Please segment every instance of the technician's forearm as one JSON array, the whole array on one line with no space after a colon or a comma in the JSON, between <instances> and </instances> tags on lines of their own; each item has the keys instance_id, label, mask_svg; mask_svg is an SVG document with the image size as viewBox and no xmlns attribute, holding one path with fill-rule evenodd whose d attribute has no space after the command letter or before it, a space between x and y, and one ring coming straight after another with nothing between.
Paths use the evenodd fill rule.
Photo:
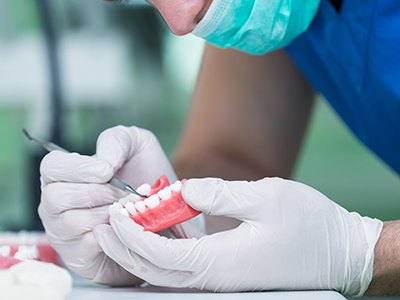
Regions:
<instances>
[{"instance_id":1,"label":"technician's forearm","mask_svg":"<svg viewBox=\"0 0 400 300\"><path fill-rule=\"evenodd\" d=\"M207 45L202 66L186 126L178 147L174 154L174 168L179 178L208 177L217 177L229 180L255 180L270 176L290 177L310 115L314 96L312 89L293 64L284 51L279 51L263 56L251 56L235 50L223 50ZM218 220L207 217L207 233L233 228L238 222L233 220L223 221L218 216Z\"/></svg>"},{"instance_id":2,"label":"technician's forearm","mask_svg":"<svg viewBox=\"0 0 400 300\"><path fill-rule=\"evenodd\" d=\"M201 156L194 153L186 153L182 152L175 156L173 160L173 165L178 177L181 178L191 178L214 177L222 178L226 180L257 180L260 176L259 170L256 170L247 164L246 161L239 158L234 159L216 152L209 151ZM264 169L263 176L278 176L270 171L270 175Z\"/></svg>"},{"instance_id":3,"label":"technician's forearm","mask_svg":"<svg viewBox=\"0 0 400 300\"><path fill-rule=\"evenodd\" d=\"M400 295L400 221L393 221L391 222L385 222L380 238L375 248L375 255L373 279L365 295L374 296L391 296Z\"/></svg>"}]
</instances>

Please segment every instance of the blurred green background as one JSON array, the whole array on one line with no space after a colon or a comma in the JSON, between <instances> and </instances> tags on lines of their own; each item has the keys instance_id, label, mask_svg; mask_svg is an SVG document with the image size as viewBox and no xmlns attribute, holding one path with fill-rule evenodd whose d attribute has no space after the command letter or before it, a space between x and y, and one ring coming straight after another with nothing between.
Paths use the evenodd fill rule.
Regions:
<instances>
[{"instance_id":1,"label":"blurred green background","mask_svg":"<svg viewBox=\"0 0 400 300\"><path fill-rule=\"evenodd\" d=\"M173 150L183 125L201 58L203 43L194 37L175 37L170 34L160 18L152 9L138 1L135 6L129 7L108 5L96 0L51 0L51 4L60 56L62 85L64 93L61 139L65 148L87 154L93 153L96 139L100 132L109 127L120 124L145 127L155 132L169 155ZM11 229L30 229L34 228L35 190L39 185L33 161L44 154L39 148L28 143L21 134L21 129L25 127L34 135L49 139L52 126L49 90L50 86L43 25L36 1L16 0L0 0L0 226L0 230ZM316 188L348 209L366 215L383 219L400 219L400 183L398 178L352 136L323 100L319 99L296 172L295 178Z\"/></svg>"}]
</instances>

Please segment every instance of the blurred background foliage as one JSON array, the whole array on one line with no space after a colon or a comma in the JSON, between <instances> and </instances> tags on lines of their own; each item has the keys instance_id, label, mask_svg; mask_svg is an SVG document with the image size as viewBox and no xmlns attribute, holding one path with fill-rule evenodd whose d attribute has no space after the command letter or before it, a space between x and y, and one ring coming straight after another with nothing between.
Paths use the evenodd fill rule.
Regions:
<instances>
[{"instance_id":1,"label":"blurred background foliage","mask_svg":"<svg viewBox=\"0 0 400 300\"><path fill-rule=\"evenodd\" d=\"M141 126L155 132L168 154L172 153L184 123L201 58L203 43L194 37L176 37L170 34L160 17L152 8L139 1L131 7L106 4L98 0L50 0L51 15L54 21L60 64L63 96L62 113L56 121L61 127L56 139L67 149L87 154L94 153L96 139L99 133L109 127L120 124ZM50 89L46 43L38 1L14 0L0 0L0 230L37 229L39 225L35 219L39 185L37 170L43 151L23 138L20 130L25 127L34 135L44 138L54 138ZM356 141L321 98L316 105L314 116L296 171L295 178L318 189L348 209L383 219L400 219L400 180L372 154Z\"/></svg>"}]
</instances>

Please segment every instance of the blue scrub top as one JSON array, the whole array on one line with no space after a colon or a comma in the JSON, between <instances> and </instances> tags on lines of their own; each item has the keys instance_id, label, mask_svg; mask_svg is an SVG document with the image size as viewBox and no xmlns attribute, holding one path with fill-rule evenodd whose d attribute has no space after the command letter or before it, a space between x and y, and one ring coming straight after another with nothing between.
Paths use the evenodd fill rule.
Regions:
<instances>
[{"instance_id":1,"label":"blue scrub top","mask_svg":"<svg viewBox=\"0 0 400 300\"><path fill-rule=\"evenodd\" d=\"M290 56L316 90L321 93L360 140L396 172L400 175L400 0L344 0L340 12L336 11L333 5L327 0L322 0L320 8L310 28L293 42L287 49Z\"/></svg>"}]
</instances>

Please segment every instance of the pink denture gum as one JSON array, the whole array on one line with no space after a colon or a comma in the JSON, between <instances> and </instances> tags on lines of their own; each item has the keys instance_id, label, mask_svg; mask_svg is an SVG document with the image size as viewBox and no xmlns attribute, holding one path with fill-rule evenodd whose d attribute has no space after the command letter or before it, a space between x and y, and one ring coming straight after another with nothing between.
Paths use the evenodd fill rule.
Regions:
<instances>
[{"instance_id":1,"label":"pink denture gum","mask_svg":"<svg viewBox=\"0 0 400 300\"><path fill-rule=\"evenodd\" d=\"M200 214L201 213L189 206L183 199L180 189L178 191L171 189L171 196L165 200L160 199L158 204L154 207L146 207L143 212L138 211L133 215L129 214L130 218L140 225L144 227L145 230L153 232L158 232L188 220ZM162 190L170 187L170 182L166 176L161 176L153 185L148 196L156 195L158 193ZM141 201L145 200L143 197ZM184 180L181 182L184 184Z\"/></svg>"},{"instance_id":2,"label":"pink denture gum","mask_svg":"<svg viewBox=\"0 0 400 300\"><path fill-rule=\"evenodd\" d=\"M8 269L12 267L12 266L17 264L21 262L21 261L13 257L8 257L0 256L0 270Z\"/></svg>"},{"instance_id":3,"label":"pink denture gum","mask_svg":"<svg viewBox=\"0 0 400 300\"><path fill-rule=\"evenodd\" d=\"M18 233L4 233L0 234L0 269L7 269L20 262L26 260L35 260L60 265L59 257L55 250L50 245L45 238L44 234L40 233L26 232L22 232Z\"/></svg>"}]
</instances>

